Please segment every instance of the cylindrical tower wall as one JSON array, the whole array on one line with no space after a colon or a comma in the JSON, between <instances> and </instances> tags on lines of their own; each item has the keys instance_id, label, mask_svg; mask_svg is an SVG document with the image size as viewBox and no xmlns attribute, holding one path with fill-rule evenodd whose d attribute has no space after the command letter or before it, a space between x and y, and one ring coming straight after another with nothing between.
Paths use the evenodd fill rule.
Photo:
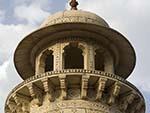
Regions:
<instances>
[{"instance_id":1,"label":"cylindrical tower wall","mask_svg":"<svg viewBox=\"0 0 150 113\"><path fill-rule=\"evenodd\" d=\"M108 72L113 73L114 71L114 59L109 50L108 50L101 45L99 45L93 42L92 44L92 40L88 42L82 40L82 41L76 38L75 39L71 39L61 40L54 44L50 44L43 48L41 48L41 52L38 51L39 55L38 53L35 59L36 59L36 64L35 68L36 72L34 73L39 74L44 73L48 71L53 71L67 69L79 69L92 70L96 70ZM46 63L48 56L50 60L47 62L50 64L46 64ZM53 57L51 60L50 57L53 56ZM50 68L47 70L45 69Z\"/></svg>"}]
</instances>

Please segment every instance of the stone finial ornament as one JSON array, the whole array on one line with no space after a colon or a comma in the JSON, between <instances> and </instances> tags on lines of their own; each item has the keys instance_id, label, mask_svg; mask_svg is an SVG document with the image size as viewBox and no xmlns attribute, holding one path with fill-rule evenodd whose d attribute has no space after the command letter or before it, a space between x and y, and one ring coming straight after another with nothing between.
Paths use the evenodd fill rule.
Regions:
<instances>
[{"instance_id":1,"label":"stone finial ornament","mask_svg":"<svg viewBox=\"0 0 150 113\"><path fill-rule=\"evenodd\" d=\"M79 5L77 1L75 0L71 0L70 4L71 8L71 10L77 10L77 6Z\"/></svg>"}]
</instances>

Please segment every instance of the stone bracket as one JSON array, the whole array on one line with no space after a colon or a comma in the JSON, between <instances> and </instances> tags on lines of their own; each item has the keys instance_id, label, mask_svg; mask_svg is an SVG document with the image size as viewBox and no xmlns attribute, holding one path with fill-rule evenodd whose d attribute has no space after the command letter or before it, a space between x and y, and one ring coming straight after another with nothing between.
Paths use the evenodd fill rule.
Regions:
<instances>
[{"instance_id":1,"label":"stone bracket","mask_svg":"<svg viewBox=\"0 0 150 113\"><path fill-rule=\"evenodd\" d=\"M29 90L31 97L33 98L32 103L39 106L42 105L42 95L43 91L37 87L37 86L32 83L30 84L27 85L27 86Z\"/></svg>"},{"instance_id":2,"label":"stone bracket","mask_svg":"<svg viewBox=\"0 0 150 113\"><path fill-rule=\"evenodd\" d=\"M49 99L51 102L55 100L54 99L53 94L54 90L52 82L51 84L48 78L43 79L41 80L43 84L44 90L47 94Z\"/></svg>"},{"instance_id":3,"label":"stone bracket","mask_svg":"<svg viewBox=\"0 0 150 113\"><path fill-rule=\"evenodd\" d=\"M104 91L107 80L107 78L101 77L100 79L99 77L98 84L96 98L96 100L101 100L103 92Z\"/></svg>"},{"instance_id":4,"label":"stone bracket","mask_svg":"<svg viewBox=\"0 0 150 113\"><path fill-rule=\"evenodd\" d=\"M12 96L17 104L18 105L19 103L19 105L23 103L29 103L31 99L31 98L24 95L22 95L18 93L14 93L13 96Z\"/></svg>"},{"instance_id":5,"label":"stone bracket","mask_svg":"<svg viewBox=\"0 0 150 113\"><path fill-rule=\"evenodd\" d=\"M88 75L83 75L82 78L81 93L81 98L84 98L82 99L87 98L87 93L88 85L88 81L90 76Z\"/></svg>"},{"instance_id":6,"label":"stone bracket","mask_svg":"<svg viewBox=\"0 0 150 113\"><path fill-rule=\"evenodd\" d=\"M62 99L66 99L67 97L67 93L66 89L67 91L66 84L66 75L61 75L60 77L59 75L60 84L61 94L60 98Z\"/></svg>"},{"instance_id":7,"label":"stone bracket","mask_svg":"<svg viewBox=\"0 0 150 113\"><path fill-rule=\"evenodd\" d=\"M121 86L119 82L115 82L111 89L110 94L109 101L108 99L108 104L111 105L115 103L115 100L117 96L118 96L120 92Z\"/></svg>"}]
</instances>

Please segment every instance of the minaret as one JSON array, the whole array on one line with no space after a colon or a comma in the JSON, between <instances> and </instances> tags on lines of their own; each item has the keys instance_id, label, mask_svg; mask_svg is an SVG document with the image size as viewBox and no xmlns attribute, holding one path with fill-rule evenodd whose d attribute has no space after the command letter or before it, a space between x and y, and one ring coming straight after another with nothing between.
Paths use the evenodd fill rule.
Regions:
<instances>
[{"instance_id":1,"label":"minaret","mask_svg":"<svg viewBox=\"0 0 150 113\"><path fill-rule=\"evenodd\" d=\"M123 35L109 27L105 20L97 15L87 11L77 10L78 2L75 0L70 1L71 10L60 12L50 16L43 22L39 29L25 37L19 44L15 52L14 59L15 66L19 74L24 81L15 87L8 96L5 106L5 113L145 113L145 102L143 97L139 90L136 87L126 80L133 70L135 65L135 52L132 46L129 42Z\"/></svg>"}]
</instances>

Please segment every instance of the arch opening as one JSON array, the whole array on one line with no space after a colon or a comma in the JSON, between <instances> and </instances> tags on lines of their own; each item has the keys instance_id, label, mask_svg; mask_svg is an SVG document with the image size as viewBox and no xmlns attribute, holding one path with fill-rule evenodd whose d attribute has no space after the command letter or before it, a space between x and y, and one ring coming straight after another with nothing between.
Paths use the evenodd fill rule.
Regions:
<instances>
[{"instance_id":1,"label":"arch opening","mask_svg":"<svg viewBox=\"0 0 150 113\"><path fill-rule=\"evenodd\" d=\"M46 50L40 54L37 60L37 62L36 67L37 65L36 70L36 74L44 73L49 71L53 71L54 69L54 60L53 51L51 50Z\"/></svg>"},{"instance_id":2,"label":"arch opening","mask_svg":"<svg viewBox=\"0 0 150 113\"><path fill-rule=\"evenodd\" d=\"M104 59L105 61L104 56L104 55L100 50L96 50L95 53L95 70L104 71L104 67L105 69L104 64Z\"/></svg>"},{"instance_id":3,"label":"arch opening","mask_svg":"<svg viewBox=\"0 0 150 113\"><path fill-rule=\"evenodd\" d=\"M54 52L51 52L53 51L49 52L49 54L47 54L45 61L45 72L52 71L53 71L53 69L54 65L53 67L54 61L54 57L52 53Z\"/></svg>"},{"instance_id":4,"label":"arch opening","mask_svg":"<svg viewBox=\"0 0 150 113\"><path fill-rule=\"evenodd\" d=\"M83 53L82 49L79 48L77 43L72 43L70 44L64 48L64 55L63 53L64 61L64 69L83 69L84 67L84 58L82 53Z\"/></svg>"}]
</instances>

